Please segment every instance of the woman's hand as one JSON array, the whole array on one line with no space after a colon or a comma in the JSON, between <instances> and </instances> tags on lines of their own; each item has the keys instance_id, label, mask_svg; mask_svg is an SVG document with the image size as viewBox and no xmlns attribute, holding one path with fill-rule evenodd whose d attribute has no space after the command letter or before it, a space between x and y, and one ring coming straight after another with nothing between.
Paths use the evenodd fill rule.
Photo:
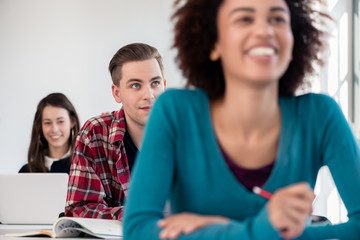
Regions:
<instances>
[{"instance_id":1,"label":"woman's hand","mask_svg":"<svg viewBox=\"0 0 360 240\"><path fill-rule=\"evenodd\" d=\"M188 234L198 229L212 224L221 223L225 224L229 222L229 219L219 216L211 216L201 215L189 213L181 213L166 218L159 221L158 224L159 227L163 228L159 236L162 239L175 239L183 233Z\"/></svg>"},{"instance_id":2,"label":"woman's hand","mask_svg":"<svg viewBox=\"0 0 360 240\"><path fill-rule=\"evenodd\" d=\"M269 216L270 221L274 228L282 232L282 238L289 239L296 238L303 232L307 218L311 215L312 211L312 203L315 197L313 192L307 183L298 183L282 188L275 192L269 201L267 205Z\"/></svg>"}]
</instances>

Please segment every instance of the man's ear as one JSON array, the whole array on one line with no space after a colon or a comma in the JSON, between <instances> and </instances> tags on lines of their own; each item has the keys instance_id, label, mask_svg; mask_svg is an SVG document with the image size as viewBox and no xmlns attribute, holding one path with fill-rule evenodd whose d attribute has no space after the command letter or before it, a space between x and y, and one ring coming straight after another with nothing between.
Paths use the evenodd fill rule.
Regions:
<instances>
[{"instance_id":1,"label":"man's ear","mask_svg":"<svg viewBox=\"0 0 360 240\"><path fill-rule=\"evenodd\" d=\"M166 89L166 79L164 79L164 89Z\"/></svg>"},{"instance_id":2,"label":"man's ear","mask_svg":"<svg viewBox=\"0 0 360 240\"><path fill-rule=\"evenodd\" d=\"M121 103L122 102L121 98L120 91L119 87L114 84L112 84L112 93L114 98L117 103Z\"/></svg>"}]
</instances>

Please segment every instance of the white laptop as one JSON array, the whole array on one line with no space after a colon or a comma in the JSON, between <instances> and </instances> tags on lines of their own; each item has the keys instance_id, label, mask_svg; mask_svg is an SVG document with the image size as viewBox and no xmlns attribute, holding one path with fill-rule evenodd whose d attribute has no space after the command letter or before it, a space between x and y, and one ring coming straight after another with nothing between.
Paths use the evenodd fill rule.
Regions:
<instances>
[{"instance_id":1,"label":"white laptop","mask_svg":"<svg viewBox=\"0 0 360 240\"><path fill-rule=\"evenodd\" d=\"M64 210L66 201L67 185L69 176L65 173L20 173L16 174L0 174L0 222L3 224L52 224Z\"/></svg>"}]
</instances>

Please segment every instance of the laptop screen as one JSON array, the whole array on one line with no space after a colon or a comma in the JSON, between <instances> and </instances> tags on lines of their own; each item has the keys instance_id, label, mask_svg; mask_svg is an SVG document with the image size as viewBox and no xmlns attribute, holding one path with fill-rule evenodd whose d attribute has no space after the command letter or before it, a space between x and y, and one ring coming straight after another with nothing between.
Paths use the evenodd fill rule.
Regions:
<instances>
[{"instance_id":1,"label":"laptop screen","mask_svg":"<svg viewBox=\"0 0 360 240\"><path fill-rule=\"evenodd\" d=\"M60 213L64 211L66 200L68 178L70 177L65 173L21 173L19 174L0 174L0 222L3 224L52 224L58 217Z\"/></svg>"}]
</instances>

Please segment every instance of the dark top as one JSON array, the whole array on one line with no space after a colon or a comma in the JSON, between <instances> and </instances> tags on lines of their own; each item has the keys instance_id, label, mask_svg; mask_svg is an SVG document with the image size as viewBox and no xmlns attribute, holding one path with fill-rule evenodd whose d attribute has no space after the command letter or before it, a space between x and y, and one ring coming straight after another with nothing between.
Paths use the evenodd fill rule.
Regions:
<instances>
[{"instance_id":1,"label":"dark top","mask_svg":"<svg viewBox=\"0 0 360 240\"><path fill-rule=\"evenodd\" d=\"M133 166L135 161L138 150L132 139L129 134L128 131L126 131L124 136L124 140L123 140L126 152L126 156L128 161L130 172L131 172Z\"/></svg>"},{"instance_id":2,"label":"dark top","mask_svg":"<svg viewBox=\"0 0 360 240\"><path fill-rule=\"evenodd\" d=\"M71 163L70 156L53 162L52 164L49 172L56 173L65 173L69 174L70 170ZM28 166L28 164L25 164L19 171L19 173L28 173L30 172Z\"/></svg>"},{"instance_id":3,"label":"dark top","mask_svg":"<svg viewBox=\"0 0 360 240\"><path fill-rule=\"evenodd\" d=\"M257 186L261 187L266 181L270 175L273 168L274 164L275 161L270 164L260 168L256 169L249 169L243 168L237 165L224 151L219 144L223 156L225 159L225 161L232 172L236 178L244 187L250 191L252 191L253 187Z\"/></svg>"}]
</instances>

